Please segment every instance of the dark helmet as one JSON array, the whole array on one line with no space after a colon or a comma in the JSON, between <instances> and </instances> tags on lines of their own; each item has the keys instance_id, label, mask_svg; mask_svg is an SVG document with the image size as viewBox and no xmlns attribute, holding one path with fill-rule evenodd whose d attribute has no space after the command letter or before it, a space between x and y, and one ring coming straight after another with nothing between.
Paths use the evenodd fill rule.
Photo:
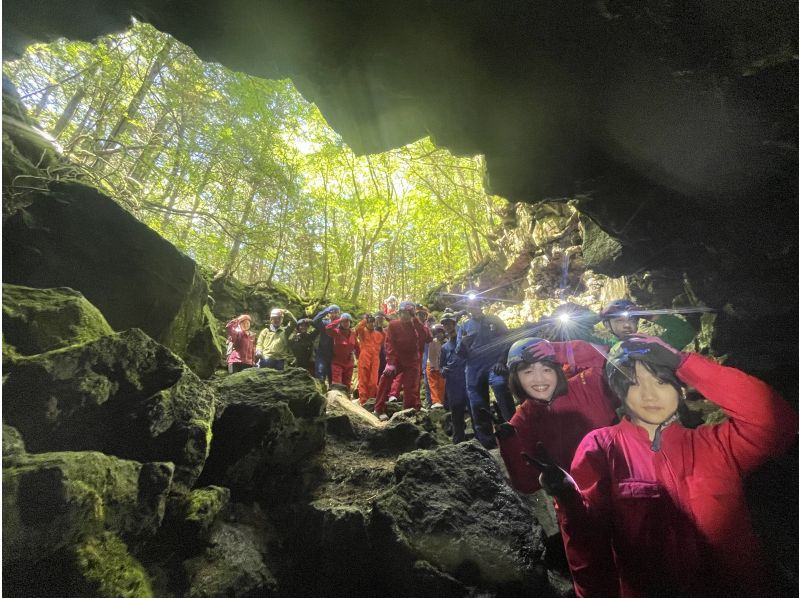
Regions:
<instances>
[{"instance_id":1,"label":"dark helmet","mask_svg":"<svg viewBox=\"0 0 800 598\"><path fill-rule=\"evenodd\" d=\"M445 327L440 324L435 324L435 325L431 327L431 332L435 334L435 333L440 332L446 332Z\"/></svg>"},{"instance_id":2,"label":"dark helmet","mask_svg":"<svg viewBox=\"0 0 800 598\"><path fill-rule=\"evenodd\" d=\"M627 299L618 299L609 303L599 314L600 318L604 320L607 320L614 317L623 317L627 316L629 312L634 311L641 310L641 308L631 301Z\"/></svg>"},{"instance_id":3,"label":"dark helmet","mask_svg":"<svg viewBox=\"0 0 800 598\"><path fill-rule=\"evenodd\" d=\"M312 324L312 320L308 318L302 318L297 321L297 326L306 325L310 325Z\"/></svg>"},{"instance_id":4,"label":"dark helmet","mask_svg":"<svg viewBox=\"0 0 800 598\"><path fill-rule=\"evenodd\" d=\"M534 337L529 337L515 342L511 347L508 354L507 365L509 368L515 364L522 362L529 363L535 363L539 361L548 361L555 362L555 352L553 347L550 342L545 339Z\"/></svg>"},{"instance_id":5,"label":"dark helmet","mask_svg":"<svg viewBox=\"0 0 800 598\"><path fill-rule=\"evenodd\" d=\"M440 320L440 322L443 323L449 321L455 323L457 322L457 319L453 313L449 312L445 312L441 315Z\"/></svg>"}]
</instances>

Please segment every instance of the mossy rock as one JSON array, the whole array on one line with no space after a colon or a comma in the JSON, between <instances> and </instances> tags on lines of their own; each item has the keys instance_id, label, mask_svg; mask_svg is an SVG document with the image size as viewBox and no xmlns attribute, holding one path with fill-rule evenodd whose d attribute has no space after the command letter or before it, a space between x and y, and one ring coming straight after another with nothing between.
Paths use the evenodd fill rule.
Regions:
<instances>
[{"instance_id":1,"label":"mossy rock","mask_svg":"<svg viewBox=\"0 0 800 598\"><path fill-rule=\"evenodd\" d=\"M97 452L61 452L23 455L13 466L3 468L3 565L20 561L37 562L61 550L77 545L87 537L110 531L128 538L146 538L154 535L164 516L166 497L171 485L174 468L171 463L142 463L119 459Z\"/></svg>"},{"instance_id":2,"label":"mossy rock","mask_svg":"<svg viewBox=\"0 0 800 598\"><path fill-rule=\"evenodd\" d=\"M214 524L228 508L231 494L228 488L217 486L208 486L194 489L188 493L174 496L168 505L167 516L170 525L176 528L184 543L188 540L195 539L207 540L207 535Z\"/></svg>"},{"instance_id":3,"label":"mossy rock","mask_svg":"<svg viewBox=\"0 0 800 598\"><path fill-rule=\"evenodd\" d=\"M100 598L151 598L153 594L149 578L145 570L139 562L131 556L124 542L111 533L105 533L95 537L90 537L74 548L77 582L85 587L85 595Z\"/></svg>"},{"instance_id":4,"label":"mossy rock","mask_svg":"<svg viewBox=\"0 0 800 598\"><path fill-rule=\"evenodd\" d=\"M114 332L98 309L85 299L81 293L69 288L40 289L3 283L3 333L6 341L21 355L32 355L94 340Z\"/></svg>"},{"instance_id":5,"label":"mossy rock","mask_svg":"<svg viewBox=\"0 0 800 598\"><path fill-rule=\"evenodd\" d=\"M3 278L8 283L40 288L67 287L78 290L101 312L112 328L119 330L139 328L186 359L201 377L211 376L222 356L214 345L196 340L208 326L208 317L202 308L208 304L208 287L195 262L107 196L93 188L76 183L50 182L46 192L33 192L25 209L9 216L3 226Z\"/></svg>"},{"instance_id":6,"label":"mossy rock","mask_svg":"<svg viewBox=\"0 0 800 598\"><path fill-rule=\"evenodd\" d=\"M3 424L2 433L2 458L4 467L12 464L17 461L20 457L26 454L24 441L18 430L9 425Z\"/></svg>"},{"instance_id":7,"label":"mossy rock","mask_svg":"<svg viewBox=\"0 0 800 598\"><path fill-rule=\"evenodd\" d=\"M83 538L75 544L62 549L46 559L33 562L18 562L4 569L3 588L8 595L35 598L48 598L52 596L68 596L76 598L151 598L154 594L148 574L139 561L130 554L126 545L118 536L108 531Z\"/></svg>"},{"instance_id":8,"label":"mossy rock","mask_svg":"<svg viewBox=\"0 0 800 598\"><path fill-rule=\"evenodd\" d=\"M214 393L174 354L136 328L86 343L18 360L4 381L4 420L21 432L30 451L97 450L122 458L140 461L172 461L176 468L176 484L188 490L200 474L209 450L214 409Z\"/></svg>"}]
</instances>

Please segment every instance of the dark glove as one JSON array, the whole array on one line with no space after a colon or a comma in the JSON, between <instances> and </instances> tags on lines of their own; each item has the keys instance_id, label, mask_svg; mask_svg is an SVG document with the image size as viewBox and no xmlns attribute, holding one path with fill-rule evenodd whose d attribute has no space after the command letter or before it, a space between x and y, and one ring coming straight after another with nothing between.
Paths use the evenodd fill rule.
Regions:
<instances>
[{"instance_id":1,"label":"dark glove","mask_svg":"<svg viewBox=\"0 0 800 598\"><path fill-rule=\"evenodd\" d=\"M478 409L478 413L482 415L489 421L495 425L499 425L505 422L496 410L494 414L486 407L482 407Z\"/></svg>"},{"instance_id":2,"label":"dark glove","mask_svg":"<svg viewBox=\"0 0 800 598\"><path fill-rule=\"evenodd\" d=\"M506 364L501 362L499 362L494 365L492 369L493 373L499 376L503 376L508 374L509 370Z\"/></svg>"},{"instance_id":3,"label":"dark glove","mask_svg":"<svg viewBox=\"0 0 800 598\"><path fill-rule=\"evenodd\" d=\"M568 494L575 491L577 487L574 481L566 471L556 465L546 450L541 442L537 442L536 449L536 456L533 457L524 452L521 455L528 465L536 468L540 470L539 479L540 484L547 494L556 498L563 498Z\"/></svg>"},{"instance_id":4,"label":"dark glove","mask_svg":"<svg viewBox=\"0 0 800 598\"><path fill-rule=\"evenodd\" d=\"M507 422L503 422L496 426L495 427L494 432L494 436L499 440L503 440L508 438L516 434L516 430L514 426Z\"/></svg>"},{"instance_id":5,"label":"dark glove","mask_svg":"<svg viewBox=\"0 0 800 598\"><path fill-rule=\"evenodd\" d=\"M440 369L440 374L444 377L446 377L451 373L450 368L449 368L445 366Z\"/></svg>"},{"instance_id":6,"label":"dark glove","mask_svg":"<svg viewBox=\"0 0 800 598\"><path fill-rule=\"evenodd\" d=\"M390 378L393 378L396 374L396 367L392 365L386 365L382 375L384 375Z\"/></svg>"},{"instance_id":7,"label":"dark glove","mask_svg":"<svg viewBox=\"0 0 800 598\"><path fill-rule=\"evenodd\" d=\"M657 337L637 336L630 338L623 342L622 347L627 353L631 359L638 360L665 367L675 370L680 366L682 359L681 353Z\"/></svg>"}]
</instances>

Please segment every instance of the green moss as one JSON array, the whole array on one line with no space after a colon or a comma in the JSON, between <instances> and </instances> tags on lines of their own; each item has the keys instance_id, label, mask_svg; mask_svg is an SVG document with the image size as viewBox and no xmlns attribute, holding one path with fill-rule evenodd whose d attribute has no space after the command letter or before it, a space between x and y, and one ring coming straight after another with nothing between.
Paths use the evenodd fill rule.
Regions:
<instances>
[{"instance_id":1,"label":"green moss","mask_svg":"<svg viewBox=\"0 0 800 598\"><path fill-rule=\"evenodd\" d=\"M128 597L145 598L154 596L148 575L140 563L130 555L126 546L116 535L105 533L97 537L89 538L75 548L75 554L78 573L87 587L87 594L103 598L113 598Z\"/></svg>"},{"instance_id":2,"label":"green moss","mask_svg":"<svg viewBox=\"0 0 800 598\"><path fill-rule=\"evenodd\" d=\"M33 355L69 346L82 344L113 333L113 331L99 310L95 307L78 292L68 288L40 289L7 284L3 284L3 330L7 341L15 350L24 355Z\"/></svg>"},{"instance_id":3,"label":"green moss","mask_svg":"<svg viewBox=\"0 0 800 598\"><path fill-rule=\"evenodd\" d=\"M230 491L226 488L215 486L211 486L194 490L188 495L184 508L184 517L186 521L199 524L203 527L207 527L213 519L227 504L230 498Z\"/></svg>"}]
</instances>

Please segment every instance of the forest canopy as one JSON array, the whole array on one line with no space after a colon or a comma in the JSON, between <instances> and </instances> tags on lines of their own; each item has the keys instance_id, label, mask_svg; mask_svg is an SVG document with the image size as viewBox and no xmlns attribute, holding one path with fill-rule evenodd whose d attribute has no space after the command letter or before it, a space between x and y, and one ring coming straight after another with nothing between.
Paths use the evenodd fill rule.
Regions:
<instances>
[{"instance_id":1,"label":"forest canopy","mask_svg":"<svg viewBox=\"0 0 800 598\"><path fill-rule=\"evenodd\" d=\"M507 202L484 191L485 163L482 157L457 157L437 147L429 137L378 155L356 156L327 124L316 107L304 99L289 80L263 80L199 60L189 48L148 25L136 23L126 33L100 38L96 44L59 40L51 44L31 46L20 60L4 63L4 75L15 84L32 118L56 139L67 157L81 168L82 177L120 202L126 209L203 265L248 282L282 283L303 296L339 297L364 305L376 305L391 292L419 296L438 281L473 267L492 251Z\"/></svg>"}]
</instances>

